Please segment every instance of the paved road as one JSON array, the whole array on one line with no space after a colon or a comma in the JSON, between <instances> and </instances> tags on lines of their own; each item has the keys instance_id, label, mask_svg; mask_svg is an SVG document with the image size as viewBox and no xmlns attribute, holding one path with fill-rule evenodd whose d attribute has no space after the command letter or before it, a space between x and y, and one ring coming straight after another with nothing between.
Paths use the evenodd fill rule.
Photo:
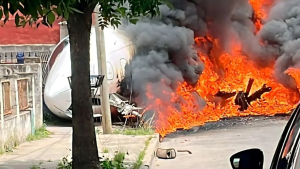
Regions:
<instances>
[{"instance_id":1,"label":"paved road","mask_svg":"<svg viewBox=\"0 0 300 169\"><path fill-rule=\"evenodd\" d=\"M217 129L213 129L207 130L202 128L197 131L191 132L180 132L166 137L160 145L161 148L165 148L186 149L192 151L193 154L190 155L186 153L178 153L176 159L170 160L155 159L154 163L152 166L153 169L165 169L169 168L176 169L231 169L229 161L229 157L236 152L249 148L259 148L264 152L265 158L265 168L268 168L271 162L273 154L285 125L287 121L286 119L270 118L262 120L256 120L233 126L222 126ZM234 122L228 122L229 123L234 124Z\"/></svg>"}]
</instances>

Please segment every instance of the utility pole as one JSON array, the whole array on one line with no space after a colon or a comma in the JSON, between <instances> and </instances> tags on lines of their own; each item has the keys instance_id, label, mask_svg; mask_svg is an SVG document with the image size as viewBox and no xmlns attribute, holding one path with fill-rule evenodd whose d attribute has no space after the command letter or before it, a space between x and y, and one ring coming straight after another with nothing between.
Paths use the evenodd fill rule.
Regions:
<instances>
[{"instance_id":1,"label":"utility pole","mask_svg":"<svg viewBox=\"0 0 300 169\"><path fill-rule=\"evenodd\" d=\"M99 21L98 23L99 15L99 3L95 8L94 12L95 16L95 27L96 39L98 67L98 74L100 75L104 75L103 83L100 88L101 102L102 123L103 130L103 134L110 134L112 133L112 129L111 114L109 100L109 91L107 77L106 52L105 54L105 43L103 30L99 27Z\"/></svg>"}]
</instances>

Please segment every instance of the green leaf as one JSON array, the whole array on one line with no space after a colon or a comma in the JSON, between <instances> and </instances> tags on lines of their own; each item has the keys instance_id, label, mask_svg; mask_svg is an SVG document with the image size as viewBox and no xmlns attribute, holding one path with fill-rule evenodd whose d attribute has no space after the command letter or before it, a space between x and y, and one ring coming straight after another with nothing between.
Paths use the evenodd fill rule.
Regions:
<instances>
[{"instance_id":1,"label":"green leaf","mask_svg":"<svg viewBox=\"0 0 300 169\"><path fill-rule=\"evenodd\" d=\"M60 2L57 8L57 15L61 16L62 15L62 11L61 4Z\"/></svg>"},{"instance_id":2,"label":"green leaf","mask_svg":"<svg viewBox=\"0 0 300 169\"><path fill-rule=\"evenodd\" d=\"M34 7L30 7L29 11L32 17L34 18L38 18L38 16L37 9Z\"/></svg>"},{"instance_id":3,"label":"green leaf","mask_svg":"<svg viewBox=\"0 0 300 169\"><path fill-rule=\"evenodd\" d=\"M78 10L78 9L71 7L69 7L69 10L79 13L83 14L83 12Z\"/></svg>"},{"instance_id":4,"label":"green leaf","mask_svg":"<svg viewBox=\"0 0 300 169\"><path fill-rule=\"evenodd\" d=\"M64 17L67 21L69 17L69 12L66 10L64 10Z\"/></svg>"},{"instance_id":5,"label":"green leaf","mask_svg":"<svg viewBox=\"0 0 300 169\"><path fill-rule=\"evenodd\" d=\"M20 19L18 12L15 16L15 24L18 28L19 27Z\"/></svg>"},{"instance_id":6,"label":"green leaf","mask_svg":"<svg viewBox=\"0 0 300 169\"><path fill-rule=\"evenodd\" d=\"M70 13L68 14L74 14L74 13L71 9L67 8L66 10Z\"/></svg>"},{"instance_id":7,"label":"green leaf","mask_svg":"<svg viewBox=\"0 0 300 169\"><path fill-rule=\"evenodd\" d=\"M22 14L26 14L26 11L23 6L20 5L22 4L18 4L18 9Z\"/></svg>"},{"instance_id":8,"label":"green leaf","mask_svg":"<svg viewBox=\"0 0 300 169\"><path fill-rule=\"evenodd\" d=\"M42 15L44 15L48 13L49 11L50 13L50 10L45 8L42 10Z\"/></svg>"},{"instance_id":9,"label":"green leaf","mask_svg":"<svg viewBox=\"0 0 300 169\"><path fill-rule=\"evenodd\" d=\"M5 7L4 9L4 13L5 17L4 22L5 24L9 19L9 12L8 8Z\"/></svg>"},{"instance_id":10,"label":"green leaf","mask_svg":"<svg viewBox=\"0 0 300 169\"><path fill-rule=\"evenodd\" d=\"M42 5L37 5L37 9L38 11L40 16L43 16L43 10L41 6Z\"/></svg>"},{"instance_id":11,"label":"green leaf","mask_svg":"<svg viewBox=\"0 0 300 169\"><path fill-rule=\"evenodd\" d=\"M168 1L164 1L164 2L168 8L169 7L171 9L173 9L173 5L169 2Z\"/></svg>"},{"instance_id":12,"label":"green leaf","mask_svg":"<svg viewBox=\"0 0 300 169\"><path fill-rule=\"evenodd\" d=\"M48 12L47 19L50 26L55 20L55 16L53 12L51 11L49 14Z\"/></svg>"},{"instance_id":13,"label":"green leaf","mask_svg":"<svg viewBox=\"0 0 300 169\"><path fill-rule=\"evenodd\" d=\"M26 20L22 20L21 23L21 24L23 27L24 28L25 27L27 23Z\"/></svg>"},{"instance_id":14,"label":"green leaf","mask_svg":"<svg viewBox=\"0 0 300 169\"><path fill-rule=\"evenodd\" d=\"M130 19L129 18L130 23L135 24L137 23L138 19L134 18Z\"/></svg>"}]
</instances>

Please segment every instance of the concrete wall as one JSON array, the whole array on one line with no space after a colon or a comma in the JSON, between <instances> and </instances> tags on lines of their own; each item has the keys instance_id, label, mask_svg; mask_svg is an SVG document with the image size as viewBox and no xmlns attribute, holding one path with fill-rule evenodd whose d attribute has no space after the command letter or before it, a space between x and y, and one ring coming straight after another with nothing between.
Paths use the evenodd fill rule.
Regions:
<instances>
[{"instance_id":1,"label":"concrete wall","mask_svg":"<svg viewBox=\"0 0 300 169\"><path fill-rule=\"evenodd\" d=\"M43 116L42 105L42 75L41 64L39 63L28 63L24 64L0 64L0 76L15 75L19 78L26 78L30 79L29 81L31 82L31 76L35 77L34 78L34 82L35 86L34 85L35 91L34 97L35 99L35 110L36 110L35 114L36 128L38 128L42 127L43 123L43 119L42 114ZM29 85L29 92L31 95L32 91L31 90L33 86L30 82ZM31 97L29 97L29 101L31 101Z\"/></svg>"},{"instance_id":2,"label":"concrete wall","mask_svg":"<svg viewBox=\"0 0 300 169\"><path fill-rule=\"evenodd\" d=\"M40 45L1 45L0 43L0 53L7 53L26 52L24 53L31 52L31 53L38 52L43 52L48 51L54 48L56 44Z\"/></svg>"},{"instance_id":3,"label":"concrete wall","mask_svg":"<svg viewBox=\"0 0 300 169\"><path fill-rule=\"evenodd\" d=\"M26 141L27 136L31 134L31 111L23 111L22 113L21 111L19 118L17 117L19 116L12 116L5 119L3 127L0 131L1 134L0 139L0 154L2 150L3 151L6 151Z\"/></svg>"},{"instance_id":4,"label":"concrete wall","mask_svg":"<svg viewBox=\"0 0 300 169\"><path fill-rule=\"evenodd\" d=\"M30 133L33 128L37 129L42 127L43 123L42 98L42 72L40 63L33 63L40 59L34 58L26 58L26 64L0 64L0 99L2 103L2 82L9 81L10 83L11 102L12 110L12 114L4 117L2 111L3 113L3 106L0 102L0 113L1 113L0 120L0 134L0 150L9 145L22 143ZM25 110L21 111L19 110L18 91L17 80L21 79L27 79L28 83L28 101L29 107ZM29 61L32 60L32 62Z\"/></svg>"}]
</instances>

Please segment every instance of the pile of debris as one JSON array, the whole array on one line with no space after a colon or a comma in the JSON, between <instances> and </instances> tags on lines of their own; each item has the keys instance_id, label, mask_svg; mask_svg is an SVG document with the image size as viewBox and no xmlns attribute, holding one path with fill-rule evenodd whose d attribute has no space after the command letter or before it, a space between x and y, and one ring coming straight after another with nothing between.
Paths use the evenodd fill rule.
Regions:
<instances>
[{"instance_id":1,"label":"pile of debris","mask_svg":"<svg viewBox=\"0 0 300 169\"><path fill-rule=\"evenodd\" d=\"M261 88L250 95L250 92L254 81L255 80L250 78L248 82L248 83L247 87L245 91L231 92L220 91L215 94L211 100L211 102L215 102L217 104L221 104L219 105L223 107L230 101L229 99L235 96L234 103L239 106L239 111L242 111L247 110L250 105L250 103L257 100L257 99L261 99L261 98L263 94L271 91L273 89L265 84L263 84ZM215 101L218 100L218 102Z\"/></svg>"}]
</instances>

